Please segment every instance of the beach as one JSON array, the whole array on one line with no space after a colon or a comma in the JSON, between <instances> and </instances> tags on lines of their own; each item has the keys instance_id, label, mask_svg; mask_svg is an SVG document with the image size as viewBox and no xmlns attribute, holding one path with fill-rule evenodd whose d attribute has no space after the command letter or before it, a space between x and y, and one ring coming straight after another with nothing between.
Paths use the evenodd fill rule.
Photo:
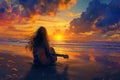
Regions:
<instances>
[{"instance_id":1,"label":"beach","mask_svg":"<svg viewBox=\"0 0 120 80\"><path fill-rule=\"evenodd\" d=\"M120 80L120 0L0 0L0 80ZM55 64L45 65L34 65L37 63L44 64L54 62L56 60ZM54 56L54 59L53 59L49 56ZM52 53L58 53L55 55ZM65 57L69 57L66 60ZM57 54L57 59L55 57ZM33 62L34 59L34 64Z\"/></svg>"},{"instance_id":2,"label":"beach","mask_svg":"<svg viewBox=\"0 0 120 80\"><path fill-rule=\"evenodd\" d=\"M72 42L68 44L67 42L59 42L61 43L53 44L51 42L51 45L55 48L57 53L64 53L69 55L69 59L64 59L59 57L57 62L56 65L51 65L46 67L38 66L33 65L32 59L33 60L32 54L25 50L25 46L20 46L21 43L18 43L18 45L10 44L9 45L3 44L0 45L0 80L120 80L120 54L119 50L120 48L118 42L113 44L113 42L108 43L104 42L99 43L97 42L93 44L94 43L79 43L75 42L75 43Z\"/></svg>"}]
</instances>

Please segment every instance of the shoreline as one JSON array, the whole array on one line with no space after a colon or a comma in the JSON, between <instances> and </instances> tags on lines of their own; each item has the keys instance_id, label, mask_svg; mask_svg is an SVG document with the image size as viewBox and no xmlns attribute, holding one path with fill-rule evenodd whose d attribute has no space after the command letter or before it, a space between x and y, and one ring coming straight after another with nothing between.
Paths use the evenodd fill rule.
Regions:
<instances>
[{"instance_id":1,"label":"shoreline","mask_svg":"<svg viewBox=\"0 0 120 80\"><path fill-rule=\"evenodd\" d=\"M119 56L118 59L116 58L107 56L105 58L105 56L101 58L102 57L97 57L95 62L93 59L91 59L84 55L80 56L78 56L74 59L65 60L61 61L58 59L56 66L52 66L44 67L36 66L32 65L32 58L28 56L23 56L6 53L1 53L0 51L0 80L42 80L77 80L103 80L101 79L108 80L108 79L115 80L120 80L120 68L119 70L120 64L113 62L106 58L108 58L112 59L113 58L113 61L115 58L117 59L115 60L119 60Z\"/></svg>"}]
</instances>

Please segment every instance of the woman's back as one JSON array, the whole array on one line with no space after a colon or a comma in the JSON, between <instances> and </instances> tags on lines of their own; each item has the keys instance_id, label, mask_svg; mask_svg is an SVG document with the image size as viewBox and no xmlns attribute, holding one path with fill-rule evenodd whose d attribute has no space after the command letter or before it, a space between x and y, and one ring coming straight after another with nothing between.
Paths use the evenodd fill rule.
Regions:
<instances>
[{"instance_id":1,"label":"woman's back","mask_svg":"<svg viewBox=\"0 0 120 80\"><path fill-rule=\"evenodd\" d=\"M36 48L33 53L34 55L34 63L37 64L48 64L50 61L49 57L48 59L45 52L45 49L43 48Z\"/></svg>"},{"instance_id":2,"label":"woman's back","mask_svg":"<svg viewBox=\"0 0 120 80\"><path fill-rule=\"evenodd\" d=\"M48 65L52 63L56 63L54 62L57 61L57 57L56 56L52 56L51 53L54 54L55 54L55 52L53 48L50 48L50 53L46 53L47 51L46 52L44 47L38 47L40 48L36 48L33 53L34 55L34 62L35 64ZM50 55L47 55L48 54Z\"/></svg>"}]
</instances>

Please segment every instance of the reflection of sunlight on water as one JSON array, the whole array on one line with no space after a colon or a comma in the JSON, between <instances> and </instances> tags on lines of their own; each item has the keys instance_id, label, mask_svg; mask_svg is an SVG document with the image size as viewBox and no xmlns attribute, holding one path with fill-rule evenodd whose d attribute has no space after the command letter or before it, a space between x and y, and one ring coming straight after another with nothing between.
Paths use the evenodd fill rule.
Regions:
<instances>
[{"instance_id":1,"label":"reflection of sunlight on water","mask_svg":"<svg viewBox=\"0 0 120 80\"><path fill-rule=\"evenodd\" d=\"M25 49L26 48L22 46L18 46L6 45L0 45L0 52L5 53L11 53L12 55L17 54L15 55L28 56L32 56L30 52Z\"/></svg>"},{"instance_id":2,"label":"reflection of sunlight on water","mask_svg":"<svg viewBox=\"0 0 120 80\"><path fill-rule=\"evenodd\" d=\"M115 65L116 65L120 64L120 54L116 52L112 53L107 54L109 53L104 53L104 54L98 51L94 48L87 49L89 50L86 52L79 52L81 51L77 52L73 52L61 50L62 49L55 47L57 48L55 48L57 53L64 54L68 54L69 56L69 60L67 61L71 60L75 60L78 61L83 60L95 63L99 63L106 64L106 60L108 64L109 62L110 64L115 63ZM60 59L60 61L65 61L62 59ZM65 49L64 47L63 49Z\"/></svg>"},{"instance_id":3,"label":"reflection of sunlight on water","mask_svg":"<svg viewBox=\"0 0 120 80\"><path fill-rule=\"evenodd\" d=\"M75 60L83 60L96 63L103 60L102 59L103 57L104 60L103 61L107 59L104 59L105 58L109 59L109 61L120 63L120 53L119 55L120 51L120 48L118 43L104 43L106 42L100 43L95 42L91 43L87 43L73 42L58 41L58 42L51 43L51 46L55 48L56 53L63 54L67 54L69 55L69 59L58 58L58 61L62 62L66 61ZM0 47L0 51L2 51L6 53L7 52L9 52L25 56L25 55L29 56L33 56L32 55L29 51L25 50L25 47L23 46L17 45L19 46L15 45L9 45L11 44L7 45L1 44ZM109 57L106 57L107 56Z\"/></svg>"},{"instance_id":4,"label":"reflection of sunlight on water","mask_svg":"<svg viewBox=\"0 0 120 80\"><path fill-rule=\"evenodd\" d=\"M94 55L90 54L89 55L89 61L92 62L96 62L95 57Z\"/></svg>"}]
</instances>

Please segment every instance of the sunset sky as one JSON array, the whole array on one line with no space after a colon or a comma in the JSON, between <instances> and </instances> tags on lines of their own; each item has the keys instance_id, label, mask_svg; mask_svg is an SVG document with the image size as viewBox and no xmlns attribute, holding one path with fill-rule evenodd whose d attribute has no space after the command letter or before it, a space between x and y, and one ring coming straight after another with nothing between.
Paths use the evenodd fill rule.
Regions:
<instances>
[{"instance_id":1,"label":"sunset sky","mask_svg":"<svg viewBox=\"0 0 120 80\"><path fill-rule=\"evenodd\" d=\"M77 39L83 41L102 41L100 40L106 41L110 41L114 40L116 41L120 41L120 1L118 0L0 0L0 38L27 38L33 34L39 27L40 26L44 26L47 28L50 39Z\"/></svg>"}]
</instances>

